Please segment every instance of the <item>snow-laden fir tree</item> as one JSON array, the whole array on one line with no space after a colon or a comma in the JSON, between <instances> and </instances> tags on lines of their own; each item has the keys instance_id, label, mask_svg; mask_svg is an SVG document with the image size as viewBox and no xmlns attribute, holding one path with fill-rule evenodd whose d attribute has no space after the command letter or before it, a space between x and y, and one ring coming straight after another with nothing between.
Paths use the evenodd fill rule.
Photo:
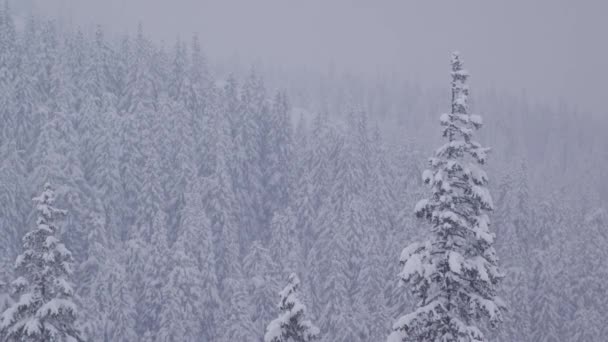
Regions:
<instances>
[{"instance_id":1,"label":"snow-laden fir tree","mask_svg":"<svg viewBox=\"0 0 608 342\"><path fill-rule=\"evenodd\" d=\"M278 288L275 279L274 274L279 268L272 258L269 250L263 246L261 242L256 240L251 245L248 252L243 259L244 273L248 286L248 299L254 309L251 316L257 331L260 336L262 335L266 324L273 317L274 306L272 299Z\"/></svg>"},{"instance_id":2,"label":"snow-laden fir tree","mask_svg":"<svg viewBox=\"0 0 608 342\"><path fill-rule=\"evenodd\" d=\"M70 251L58 240L59 228L56 221L66 215L65 211L54 208L53 204L55 196L52 188L47 182L41 195L34 198L35 208L38 214L36 228L26 234L23 239L24 252L16 258L16 268L20 275L13 283L20 298L0 316L0 328L5 337L7 342L12 341L44 342L53 341L81 341L80 333L76 325L77 311L76 305L73 300L73 289L68 279L71 273L73 260Z\"/></svg>"},{"instance_id":3,"label":"snow-laden fir tree","mask_svg":"<svg viewBox=\"0 0 608 342\"><path fill-rule=\"evenodd\" d=\"M486 186L488 181L487 174L477 165L485 163L488 150L473 139L473 132L481 127L481 117L469 114L467 101L469 90L466 82L468 77L458 53L453 53L452 58L452 109L450 114L443 114L440 119L444 136L448 141L436 151L434 157L430 158L430 170L423 171L423 181L431 187L431 196L418 202L415 209L416 215L428 221L432 227L429 239L425 242L412 244L403 250L401 257L402 270L400 274L401 280L410 286L413 294L419 300L414 311L397 319L388 340L389 342L412 341L485 341L482 329L488 323L492 328L501 322L505 305L496 293L502 276L498 267L498 260L493 246L494 234L490 232L490 222L487 212L493 209L492 199Z\"/></svg>"},{"instance_id":4,"label":"snow-laden fir tree","mask_svg":"<svg viewBox=\"0 0 608 342\"><path fill-rule=\"evenodd\" d=\"M278 271L285 275L285 276L297 271L301 268L300 264L303 257L303 252L296 228L296 218L290 207L288 207L275 213L271 222L271 230L272 234L269 246L270 251L273 261L278 264Z\"/></svg>"},{"instance_id":5,"label":"snow-laden fir tree","mask_svg":"<svg viewBox=\"0 0 608 342\"><path fill-rule=\"evenodd\" d=\"M264 338L264 342L307 342L316 340L320 333L318 328L305 318L306 312L306 306L299 300L297 295L300 284L299 278L294 272L289 276L287 286L279 292L280 298L279 310L281 311L278 317L269 324Z\"/></svg>"},{"instance_id":6,"label":"snow-laden fir tree","mask_svg":"<svg viewBox=\"0 0 608 342\"><path fill-rule=\"evenodd\" d=\"M7 309L13 305L13 301L10 295L9 286L9 284L7 284L1 280L0 281L0 312L4 312ZM4 332L0 330L0 339L1 341L4 337Z\"/></svg>"}]
</instances>

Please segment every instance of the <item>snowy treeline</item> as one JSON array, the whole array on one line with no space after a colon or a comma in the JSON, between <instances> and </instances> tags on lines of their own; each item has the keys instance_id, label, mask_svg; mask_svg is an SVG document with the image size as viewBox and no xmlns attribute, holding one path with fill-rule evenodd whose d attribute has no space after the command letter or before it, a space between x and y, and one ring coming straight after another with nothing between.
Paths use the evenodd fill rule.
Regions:
<instances>
[{"instance_id":1,"label":"snowy treeline","mask_svg":"<svg viewBox=\"0 0 608 342\"><path fill-rule=\"evenodd\" d=\"M9 305L16 257L22 253L22 237L35 226L36 214L31 201L48 181L55 186L56 206L67 211L60 237L74 258L74 301L79 309L79 327L90 341L262 341L268 324L280 315L278 294L294 271L301 277L300 298L307 306L306 316L319 328L320 341L385 341L396 318L410 311L414 302L399 285L399 256L403 246L417 240L426 229L413 215L414 204L424 195L420 174L429 154L439 140L438 115L449 107L449 94L424 91L392 81L367 83L331 75L299 87L291 80L272 73L264 83L264 69L231 76L209 65L197 37L166 46L153 43L141 28L135 35L112 40L101 30L91 34L61 30L53 22L30 17L18 32L6 7L0 16L0 286L0 311ZM606 198L607 142L595 121L578 119L496 94L474 99L473 107L489 111L480 140L494 148L487 170L494 199L493 231L497 232L496 249L505 275L501 295L509 307L502 330L491 341L601 341L606 328L607 236L608 216L601 206ZM273 92L268 84L285 86L286 91ZM293 104L309 110L292 110Z\"/></svg>"}]
</instances>

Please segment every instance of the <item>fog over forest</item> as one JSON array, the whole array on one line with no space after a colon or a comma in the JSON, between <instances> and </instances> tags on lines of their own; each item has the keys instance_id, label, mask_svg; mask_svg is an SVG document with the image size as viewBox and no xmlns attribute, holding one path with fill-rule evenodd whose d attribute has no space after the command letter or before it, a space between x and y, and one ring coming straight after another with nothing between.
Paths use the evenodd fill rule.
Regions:
<instances>
[{"instance_id":1,"label":"fog over forest","mask_svg":"<svg viewBox=\"0 0 608 342\"><path fill-rule=\"evenodd\" d=\"M608 51L605 43L607 5L600 1L512 1L500 4L475 1L419 3L414 1L261 1L25 0L4 2L0 8L0 341L101 341L106 342L249 341L256 342L459 341L604 341L608 331L608 181L608 112L605 105Z\"/></svg>"}]
</instances>

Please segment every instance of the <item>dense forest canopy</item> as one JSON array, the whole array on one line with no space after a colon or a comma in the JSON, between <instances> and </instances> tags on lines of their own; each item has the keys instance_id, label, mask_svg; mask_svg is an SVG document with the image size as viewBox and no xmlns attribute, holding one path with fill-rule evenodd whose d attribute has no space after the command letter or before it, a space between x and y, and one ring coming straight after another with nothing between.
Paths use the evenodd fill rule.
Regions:
<instances>
[{"instance_id":1,"label":"dense forest canopy","mask_svg":"<svg viewBox=\"0 0 608 342\"><path fill-rule=\"evenodd\" d=\"M428 157L440 143L439 115L450 108L448 55L445 89L424 89L408 80L351 76L329 72L323 75L274 72L260 68L219 67L209 63L197 36L163 45L149 39L142 25L134 36L108 38L101 28L91 33L61 29L51 20L29 16L22 29L16 29L9 7L2 8L0 20L0 312L14 301L15 260L22 252L22 238L39 223L31 198L39 195L48 181L55 187L55 206L68 212L57 233L73 260L73 302L79 307L77 325L86 341L262 341L268 324L279 315L278 292L299 275L299 295L322 341L385 341L395 320L416 302L399 285L399 256L404 246L425 236L428 227L415 219L413 206L426 194L420 177ZM580 113L567 105L538 105L525 96L475 91L473 70L471 108L485 117L478 139L492 148L486 168L494 201L492 229L496 234L496 249L505 278L499 292L508 307L501 330L487 330L487 339L501 341L601 341L606 332L607 253L608 147L605 118Z\"/></svg>"}]
</instances>

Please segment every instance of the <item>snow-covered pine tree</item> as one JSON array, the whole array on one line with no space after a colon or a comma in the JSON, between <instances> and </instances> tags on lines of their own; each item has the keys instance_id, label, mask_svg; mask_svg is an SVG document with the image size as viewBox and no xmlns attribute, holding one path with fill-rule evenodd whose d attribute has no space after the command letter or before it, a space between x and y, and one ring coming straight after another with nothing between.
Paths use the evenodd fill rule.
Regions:
<instances>
[{"instance_id":1,"label":"snow-covered pine tree","mask_svg":"<svg viewBox=\"0 0 608 342\"><path fill-rule=\"evenodd\" d=\"M289 107L287 96L283 93L279 91L276 95L271 107L269 120L263 148L266 152L262 167L264 189L264 199L266 214L267 218L271 221L273 214L278 211L285 208L289 202L292 183L290 177L291 173L292 155L292 133L291 122L289 116Z\"/></svg>"},{"instance_id":2,"label":"snow-covered pine tree","mask_svg":"<svg viewBox=\"0 0 608 342\"><path fill-rule=\"evenodd\" d=\"M383 292L385 285L383 281L385 279L384 252L380 239L380 232L370 229L364 238L364 251L365 259L357 276L354 297L355 306L360 313L361 319L357 325L360 337L362 341L380 341L386 332L388 318L389 316Z\"/></svg>"},{"instance_id":3,"label":"snow-covered pine tree","mask_svg":"<svg viewBox=\"0 0 608 342\"><path fill-rule=\"evenodd\" d=\"M36 342L51 341L82 341L81 334L76 326L77 312L76 305L73 300L73 290L68 278L72 271L72 256L70 252L59 240L56 235L60 234L57 220L66 215L65 211L54 208L53 204L55 196L52 187L47 182L41 195L34 198L35 208L38 214L36 228L26 234L23 239L24 252L16 258L16 269L21 274L13 283L17 292L20 296L19 300L5 311L0 318L0 330L5 334L7 342L28 341Z\"/></svg>"},{"instance_id":4,"label":"snow-covered pine tree","mask_svg":"<svg viewBox=\"0 0 608 342\"><path fill-rule=\"evenodd\" d=\"M6 98L2 101L7 122L3 127L4 134L14 140L22 158L29 153L33 147L40 121L38 116L40 103L37 95L35 78L33 74L39 56L34 50L38 22L31 17L27 22L22 33L20 46L14 42L15 51L14 55L9 57L14 63L11 79L7 79ZM14 25L12 16L9 9L5 9L5 24ZM3 52L10 52L4 48L2 48Z\"/></svg>"},{"instance_id":5,"label":"snow-covered pine tree","mask_svg":"<svg viewBox=\"0 0 608 342\"><path fill-rule=\"evenodd\" d=\"M12 297L11 299L9 288L9 284L8 284L2 280L0 280L0 309L2 312L9 307L12 302Z\"/></svg>"},{"instance_id":6,"label":"snow-covered pine tree","mask_svg":"<svg viewBox=\"0 0 608 342\"><path fill-rule=\"evenodd\" d=\"M530 318L533 329L530 337L531 341L546 342L560 340L559 329L559 313L557 312L559 296L553 285L553 279L557 278L557 272L550 267L552 261L547 252L538 250L534 254L531 261L534 265L534 273L532 279L532 284L531 295L529 299L531 303L531 309Z\"/></svg>"},{"instance_id":7,"label":"snow-covered pine tree","mask_svg":"<svg viewBox=\"0 0 608 342\"><path fill-rule=\"evenodd\" d=\"M199 134L194 135L196 153L194 162L201 174L206 176L211 175L214 169L214 144L216 135L214 131L215 123L210 106L213 80L210 74L206 57L201 47L198 36L194 34L191 44L191 48L190 67L188 71L188 85L186 103L186 108L191 115L192 129Z\"/></svg>"},{"instance_id":8,"label":"snow-covered pine tree","mask_svg":"<svg viewBox=\"0 0 608 342\"><path fill-rule=\"evenodd\" d=\"M10 295L9 286L9 284L6 284L1 278L0 280L0 312L3 312L7 309L12 306L14 302L13 301ZM5 335L3 331L0 331L0 339L4 339Z\"/></svg>"},{"instance_id":9,"label":"snow-covered pine tree","mask_svg":"<svg viewBox=\"0 0 608 342\"><path fill-rule=\"evenodd\" d=\"M271 224L271 238L269 246L273 261L278 264L279 270L283 275L288 275L301 269L302 265L303 254L296 228L296 218L289 206L286 209L276 212L273 216Z\"/></svg>"},{"instance_id":10,"label":"snow-covered pine tree","mask_svg":"<svg viewBox=\"0 0 608 342\"><path fill-rule=\"evenodd\" d=\"M197 250L191 246L201 242L195 235L195 229L188 229L177 240L172 251L171 261L174 266L166 277L167 281L162 285L161 304L159 308L159 325L158 338L162 341L196 341L202 332L201 311L205 308L200 301L201 295L201 274L193 254Z\"/></svg>"},{"instance_id":11,"label":"snow-covered pine tree","mask_svg":"<svg viewBox=\"0 0 608 342\"><path fill-rule=\"evenodd\" d=\"M265 99L266 93L262 79L252 70L251 74L247 77L241 89L241 106L239 112L237 135L234 146L239 150L236 154L237 166L235 171L236 189L235 194L241 209L240 215L244 218L240 223L240 235L252 240L261 235L263 227L268 227L269 220L263 207L264 203L263 193L264 195L263 172L262 168L264 152L262 148L267 128L267 105Z\"/></svg>"},{"instance_id":12,"label":"snow-covered pine tree","mask_svg":"<svg viewBox=\"0 0 608 342\"><path fill-rule=\"evenodd\" d=\"M118 251L108 249L100 242L106 239L99 235L103 233L99 227L93 227L94 229L89 236L88 258L80 266L79 273L84 274L82 283L78 292L79 296L82 300L83 315L86 322L82 330L91 341L108 342L128 342L137 340L137 335L135 331L135 321L136 315L135 306L123 261L121 259L124 255Z\"/></svg>"},{"instance_id":13,"label":"snow-covered pine tree","mask_svg":"<svg viewBox=\"0 0 608 342\"><path fill-rule=\"evenodd\" d=\"M297 295L300 284L299 278L294 272L289 276L287 286L279 292L280 298L279 310L281 311L278 317L269 324L264 338L264 342L307 342L317 340L320 333L319 329L306 318L306 307L299 299Z\"/></svg>"},{"instance_id":14,"label":"snow-covered pine tree","mask_svg":"<svg viewBox=\"0 0 608 342\"><path fill-rule=\"evenodd\" d=\"M160 323L159 338L163 341L216 341L216 327L220 322L220 302L217 285L217 279L215 271L215 257L213 251L213 239L210 222L204 210L202 183L197 179L186 194L186 203L183 223L178 237L171 250L171 269L168 275L168 280L163 286L163 304L160 308Z\"/></svg>"},{"instance_id":15,"label":"snow-covered pine tree","mask_svg":"<svg viewBox=\"0 0 608 342\"><path fill-rule=\"evenodd\" d=\"M38 29L35 48L36 58L34 65L34 76L36 79L36 93L43 104L50 107L56 99L53 97L56 84L55 72L58 62L58 55L59 45L56 23L52 20L43 20Z\"/></svg>"},{"instance_id":16,"label":"snow-covered pine tree","mask_svg":"<svg viewBox=\"0 0 608 342\"><path fill-rule=\"evenodd\" d=\"M214 151L216 161L214 173L210 178L204 200L213 231L221 237L216 249L218 257L217 275L223 289L226 290L224 282L228 279L242 276L240 268L240 242L238 232L238 225L237 204L232 173L234 166L231 152L234 147L231 135L229 119L226 113L222 98L223 94L218 88L213 88L211 92L212 98L210 106L210 114L215 117L214 121L216 125L213 129L218 133Z\"/></svg>"},{"instance_id":17,"label":"snow-covered pine tree","mask_svg":"<svg viewBox=\"0 0 608 342\"><path fill-rule=\"evenodd\" d=\"M169 268L170 264L170 251L167 239L167 220L166 215L163 210L159 210L154 214L150 228L152 235L148 244L145 244L145 252L143 262L138 266L142 268L143 280L143 290L140 297L136 298L137 302L139 324L149 331L156 333L160 324L160 312L167 299L164 295L163 291L163 283L168 281Z\"/></svg>"},{"instance_id":18,"label":"snow-covered pine tree","mask_svg":"<svg viewBox=\"0 0 608 342\"><path fill-rule=\"evenodd\" d=\"M533 264L529 262L532 258L530 244L526 238L529 233L529 211L530 205L528 196L527 181L523 162L512 170L507 170L504 179L499 187L499 196L494 216L494 224L498 235L496 246L497 254L509 257L503 261L501 266L505 275L505 279L501 285L502 295L509 304L510 314L506 318L502 329L496 337L496 341L525 341L531 334L531 302L527 296L531 287L531 276L534 272Z\"/></svg>"},{"instance_id":19,"label":"snow-covered pine tree","mask_svg":"<svg viewBox=\"0 0 608 342\"><path fill-rule=\"evenodd\" d=\"M197 264L200 270L200 279L199 284L201 288L201 295L199 301L202 306L200 317L202 324L202 340L213 341L218 339L218 329L222 316L222 308L223 304L220 298L219 283L216 267L217 260L214 245L215 241L213 232L211 222L204 210L204 195L209 185L200 181L195 181L190 194L190 200L186 195L186 204L185 215L183 223L185 228L192 225L200 230L200 244L197 249L198 260Z\"/></svg>"},{"instance_id":20,"label":"snow-covered pine tree","mask_svg":"<svg viewBox=\"0 0 608 342\"><path fill-rule=\"evenodd\" d=\"M476 164L485 164L488 149L472 139L473 132L481 127L481 117L469 114L467 101L469 89L466 83L468 77L458 53L454 53L451 60L452 72L452 109L450 114L443 114L440 120L447 143L438 149L430 160L430 170L423 171L423 181L430 185L432 193L430 198L419 201L415 209L416 215L426 220L432 225L430 238L425 243L414 243L403 250L401 257L402 270L400 276L403 282L410 285L414 296L420 299L415 310L397 319L387 340L391 342L412 341L485 341L484 335L479 327L486 322L493 328L501 322L505 305L496 294L502 275L498 268L498 260L493 246L494 236L489 229L490 222L487 212L493 209L492 199L486 186L488 181L487 174Z\"/></svg>"},{"instance_id":21,"label":"snow-covered pine tree","mask_svg":"<svg viewBox=\"0 0 608 342\"><path fill-rule=\"evenodd\" d=\"M208 88L210 87L211 77L209 74L208 66L206 56L202 50L198 35L193 35L191 43L191 53L189 69L187 73L189 81L186 91L187 91L186 107L191 113L197 117L203 113L207 104L206 100Z\"/></svg>"},{"instance_id":22,"label":"snow-covered pine tree","mask_svg":"<svg viewBox=\"0 0 608 342\"><path fill-rule=\"evenodd\" d=\"M4 86L9 83L9 81L13 80L15 74L17 41L17 34L15 25L12 16L8 1L5 1L1 10L0 8L0 86Z\"/></svg>"},{"instance_id":23,"label":"snow-covered pine tree","mask_svg":"<svg viewBox=\"0 0 608 342\"><path fill-rule=\"evenodd\" d=\"M95 143L95 152L87 152L94 155L96 159L94 163L97 167L92 171L90 183L102 194L102 204L105 214L105 220L110 233L111 240L119 240L121 233L124 229L121 224L121 215L120 203L122 203L121 193L122 189L119 167L119 161L120 148L118 139L120 133L119 128L120 120L113 106L107 103L107 108L104 113L100 113L101 129Z\"/></svg>"},{"instance_id":24,"label":"snow-covered pine tree","mask_svg":"<svg viewBox=\"0 0 608 342\"><path fill-rule=\"evenodd\" d=\"M103 100L107 93L111 90L111 76L109 72L110 68L110 56L112 52L105 42L103 32L98 25L95 32L94 43L92 44L91 59L86 72L86 77L83 83L84 87L89 95L92 96L98 107L102 106Z\"/></svg>"},{"instance_id":25,"label":"snow-covered pine tree","mask_svg":"<svg viewBox=\"0 0 608 342\"><path fill-rule=\"evenodd\" d=\"M185 104L187 95L188 96L186 88L187 70L187 55L186 46L178 39L175 45L173 59L171 66L171 72L169 73L168 86L168 92L171 99L178 102Z\"/></svg>"},{"instance_id":26,"label":"snow-covered pine tree","mask_svg":"<svg viewBox=\"0 0 608 342\"><path fill-rule=\"evenodd\" d=\"M0 250L0 282L11 278L13 269L12 262L19 253L19 241L22 235L20 228L24 226L23 221L25 217L24 212L27 210L23 204L25 197L24 175L26 175L26 166L17 149L15 141L9 141L0 148L0 158L2 158L2 163L0 163L0 177L3 181L0 184L0 191L3 195L0 201L0 232L0 245L3 246ZM0 302L0 312L4 311L3 310Z\"/></svg>"},{"instance_id":27,"label":"snow-covered pine tree","mask_svg":"<svg viewBox=\"0 0 608 342\"><path fill-rule=\"evenodd\" d=\"M252 319L258 334L262 335L267 321L271 319L274 306L271 300L278 287L276 284L275 273L279 268L271 257L270 251L261 244L261 242L256 240L251 245L248 252L243 259L244 273L248 287L248 299L254 309L251 314Z\"/></svg>"}]
</instances>

